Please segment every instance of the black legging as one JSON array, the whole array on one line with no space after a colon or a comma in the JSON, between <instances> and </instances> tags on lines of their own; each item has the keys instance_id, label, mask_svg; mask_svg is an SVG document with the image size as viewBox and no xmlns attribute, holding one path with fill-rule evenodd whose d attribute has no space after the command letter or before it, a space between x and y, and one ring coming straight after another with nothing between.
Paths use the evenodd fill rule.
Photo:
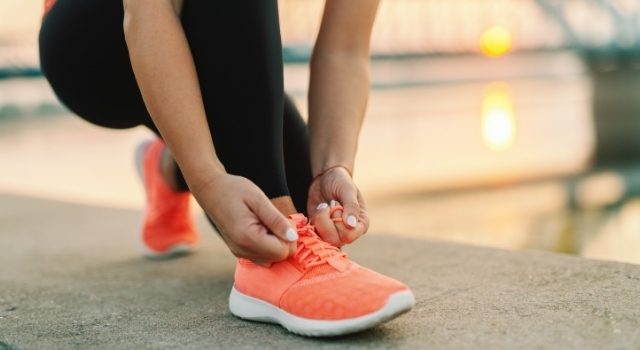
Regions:
<instances>
[{"instance_id":1,"label":"black legging","mask_svg":"<svg viewBox=\"0 0 640 350\"><path fill-rule=\"evenodd\" d=\"M278 18L277 0L185 0L181 20L195 62L208 122L218 157L228 173L248 178L263 190L269 198L291 195L298 212L305 212L308 186L311 178L307 127L294 105L284 94L282 50ZM91 123L110 128L128 128L143 124L158 134L158 132L145 106L133 73L123 31L123 0L58 0L44 19L39 38L42 70L59 98L69 109ZM182 174L178 171L178 181L186 188Z\"/></svg>"}]
</instances>

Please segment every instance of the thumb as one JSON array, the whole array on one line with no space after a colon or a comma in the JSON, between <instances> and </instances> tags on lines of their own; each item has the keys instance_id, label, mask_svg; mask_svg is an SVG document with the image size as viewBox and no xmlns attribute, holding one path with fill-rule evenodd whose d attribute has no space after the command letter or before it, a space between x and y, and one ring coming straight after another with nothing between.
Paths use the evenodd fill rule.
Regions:
<instances>
[{"instance_id":1,"label":"thumb","mask_svg":"<svg viewBox=\"0 0 640 350\"><path fill-rule=\"evenodd\" d=\"M247 201L247 204L251 210L255 213L258 218L267 229L284 242L293 242L297 241L298 237L297 231L292 221L288 219L270 202L266 196L254 196L251 200Z\"/></svg>"},{"instance_id":2,"label":"thumb","mask_svg":"<svg viewBox=\"0 0 640 350\"><path fill-rule=\"evenodd\" d=\"M350 228L355 228L357 224L361 209L357 197L357 189L351 188L344 191L342 196L339 200L343 207L343 224Z\"/></svg>"}]
</instances>

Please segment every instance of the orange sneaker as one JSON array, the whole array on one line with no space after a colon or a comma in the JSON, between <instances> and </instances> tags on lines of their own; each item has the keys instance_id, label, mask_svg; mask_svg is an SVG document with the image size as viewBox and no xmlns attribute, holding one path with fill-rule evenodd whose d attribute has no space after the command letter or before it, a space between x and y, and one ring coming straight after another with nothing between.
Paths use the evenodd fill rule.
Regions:
<instances>
[{"instance_id":1,"label":"orange sneaker","mask_svg":"<svg viewBox=\"0 0 640 350\"><path fill-rule=\"evenodd\" d=\"M147 196L147 207L144 214L141 235L141 248L144 256L151 259L163 259L194 252L197 248L201 237L195 227L189 208L190 198L190 192L176 192L171 189L163 178L160 171L160 161L165 145L162 139L158 138L151 141L143 142L136 151L136 167L145 187Z\"/></svg>"},{"instance_id":2,"label":"orange sneaker","mask_svg":"<svg viewBox=\"0 0 640 350\"><path fill-rule=\"evenodd\" d=\"M248 320L280 324L291 332L307 336L334 336L357 332L373 327L392 319L410 310L415 303L414 295L407 286L395 280L360 266L348 259L346 253L342 253L336 248L321 240L307 220L302 214L296 214L288 217L296 223L299 235L298 250L295 256L265 269L245 259L238 259L235 275L235 282L231 292L229 304L231 312L238 317ZM340 206L333 210L343 210Z\"/></svg>"}]
</instances>

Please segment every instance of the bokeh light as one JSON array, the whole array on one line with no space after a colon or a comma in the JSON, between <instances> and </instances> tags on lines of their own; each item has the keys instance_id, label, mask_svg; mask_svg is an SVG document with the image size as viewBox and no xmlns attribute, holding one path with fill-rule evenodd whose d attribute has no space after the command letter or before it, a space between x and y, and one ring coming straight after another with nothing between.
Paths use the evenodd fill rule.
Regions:
<instances>
[{"instance_id":1,"label":"bokeh light","mask_svg":"<svg viewBox=\"0 0 640 350\"><path fill-rule=\"evenodd\" d=\"M515 118L513 110L511 98L507 88L504 84L496 83L491 83L485 90L482 109L482 133L485 144L492 150L498 152L505 151L511 147L515 139L516 131Z\"/></svg>"},{"instance_id":2,"label":"bokeh light","mask_svg":"<svg viewBox=\"0 0 640 350\"><path fill-rule=\"evenodd\" d=\"M480 46L483 53L488 56L492 57L496 57L504 54L510 50L512 43L512 37L510 33L506 28L499 26L495 26L486 30L482 35L480 41Z\"/></svg>"}]
</instances>

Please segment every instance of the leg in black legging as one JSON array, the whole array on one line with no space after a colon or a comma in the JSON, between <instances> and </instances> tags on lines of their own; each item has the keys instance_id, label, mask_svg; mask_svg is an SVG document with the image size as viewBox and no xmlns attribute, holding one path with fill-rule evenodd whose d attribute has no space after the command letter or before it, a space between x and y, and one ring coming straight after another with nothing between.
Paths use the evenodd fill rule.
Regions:
<instances>
[{"instance_id":1,"label":"leg in black legging","mask_svg":"<svg viewBox=\"0 0 640 350\"><path fill-rule=\"evenodd\" d=\"M58 97L65 105L82 118L94 124L110 128L128 128L143 124L152 124L133 73L123 32L123 6L121 0L58 0L44 19L39 38L42 70Z\"/></svg>"},{"instance_id":2,"label":"leg in black legging","mask_svg":"<svg viewBox=\"0 0 640 350\"><path fill-rule=\"evenodd\" d=\"M294 108L289 105L286 114L283 88L281 47L276 0L240 0L228 1L186 0L182 14L183 25L195 62L208 120L218 156L229 173L247 177L255 183L271 198L289 195L287 179L295 186L295 203L299 210L303 211L310 171L306 128ZM79 116L95 124L112 128L125 128L143 124L156 131L142 100L131 66L122 28L123 12L121 0L58 0L44 20L40 36L41 58L43 71L60 99ZM283 142L283 124L287 134L287 141ZM288 161L286 177L283 157Z\"/></svg>"},{"instance_id":3,"label":"leg in black legging","mask_svg":"<svg viewBox=\"0 0 640 350\"><path fill-rule=\"evenodd\" d=\"M190 46L198 74L209 125L218 156L228 173L246 177L260 187L270 199L289 195L284 168L282 137L284 98L282 53L276 0L236 0L230 1L186 0L182 12L183 27Z\"/></svg>"},{"instance_id":4,"label":"leg in black legging","mask_svg":"<svg viewBox=\"0 0 640 350\"><path fill-rule=\"evenodd\" d=\"M307 125L302 118L293 102L289 97L285 95L284 120L283 126L284 134L284 159L287 183L292 199L297 210L302 213L306 213L306 208L308 196L308 190L312 175L310 157L310 150Z\"/></svg>"}]
</instances>

